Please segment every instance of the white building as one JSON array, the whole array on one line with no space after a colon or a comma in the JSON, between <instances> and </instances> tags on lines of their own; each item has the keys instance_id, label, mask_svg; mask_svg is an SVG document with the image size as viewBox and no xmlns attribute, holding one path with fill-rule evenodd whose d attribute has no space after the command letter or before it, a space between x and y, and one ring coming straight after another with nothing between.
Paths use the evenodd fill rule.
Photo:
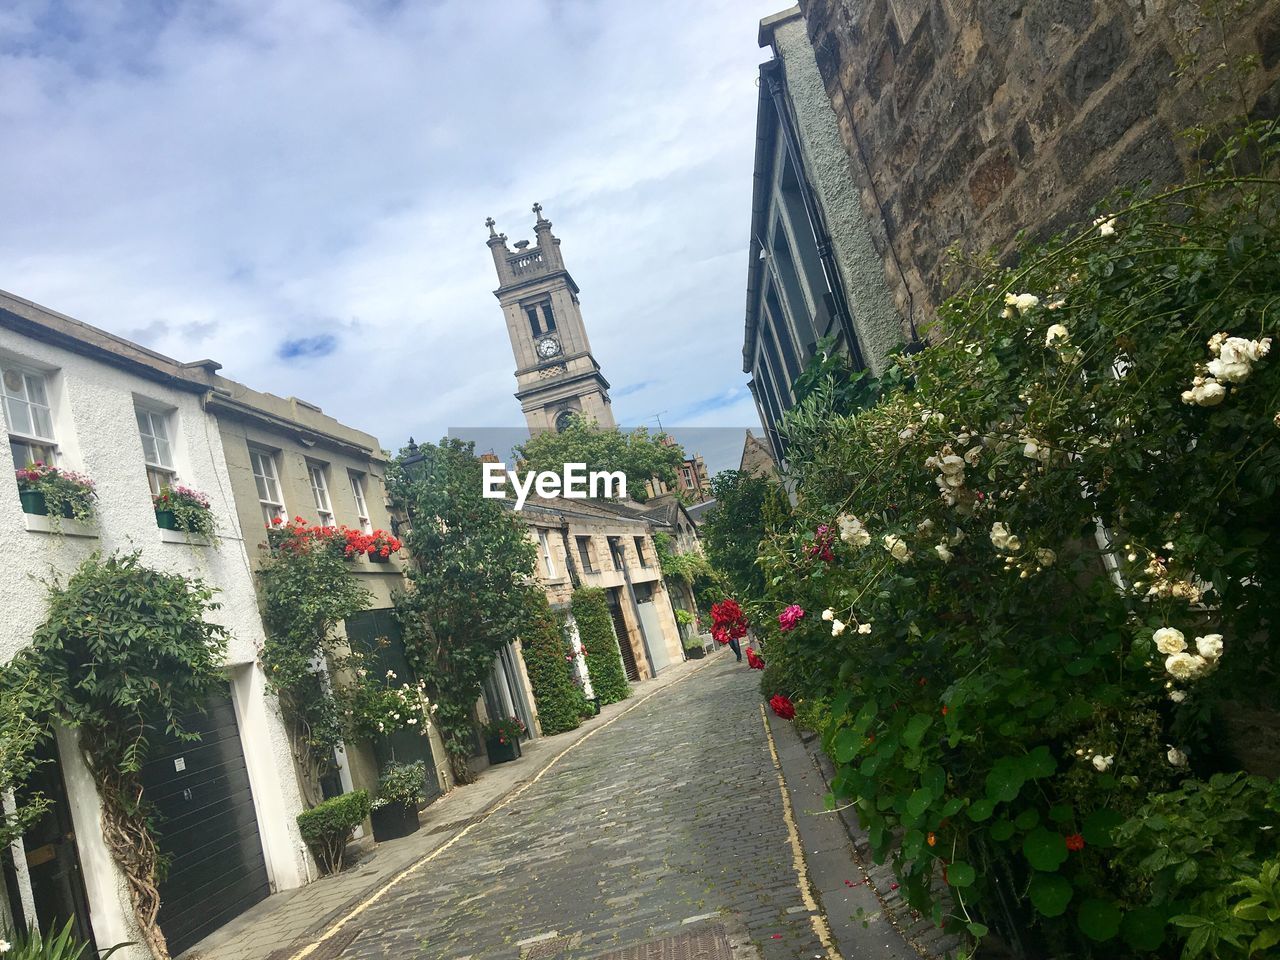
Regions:
<instances>
[{"instance_id":1,"label":"white building","mask_svg":"<svg viewBox=\"0 0 1280 960\"><path fill-rule=\"evenodd\" d=\"M203 365L185 365L6 293L0 293L0 405L15 461L36 451L95 480L99 497L96 521L86 527L64 519L60 533L50 532L48 518L24 513L15 481L0 474L0 663L24 647L44 617L50 568L66 575L92 552L139 551L146 566L203 580L219 590L217 618L230 632L226 692L195 725L206 734L200 743L156 744L144 775L149 795L163 817L161 848L172 857L160 920L174 954L272 892L303 884L309 864L294 819L302 808L285 731L265 688L256 653L263 639L252 575L236 511L218 424L201 403L209 385ZM0 914L19 909L28 923L70 918L101 947L137 938L125 884L102 840L96 791L69 730L57 735L56 762L41 768L42 785L60 802L6 863ZM185 534L159 529L151 500L149 469L208 494L219 528L216 542L190 542ZM148 956L141 946L122 953L126 960Z\"/></svg>"}]
</instances>

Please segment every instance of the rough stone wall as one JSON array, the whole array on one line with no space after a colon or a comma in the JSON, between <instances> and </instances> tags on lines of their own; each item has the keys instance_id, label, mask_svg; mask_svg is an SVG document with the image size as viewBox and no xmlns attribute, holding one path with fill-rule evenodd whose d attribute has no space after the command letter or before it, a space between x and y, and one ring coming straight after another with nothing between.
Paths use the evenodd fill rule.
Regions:
<instances>
[{"instance_id":1,"label":"rough stone wall","mask_svg":"<svg viewBox=\"0 0 1280 960\"><path fill-rule=\"evenodd\" d=\"M1225 30L1229 54L1220 45L1217 27L1203 20L1197 3L1180 0L800 0L809 35L890 283L905 323L927 324L949 287L947 249L958 243L969 249L1007 252L1019 230L1043 237L1085 217L1090 207L1117 186L1175 181L1192 165L1194 150L1178 133L1206 119L1240 113L1240 99L1221 100L1224 84L1203 77L1204 69L1244 55L1258 55L1258 69L1246 80L1246 98L1254 117L1280 113L1280 0L1258 0ZM1192 69L1174 77L1190 53Z\"/></svg>"}]
</instances>

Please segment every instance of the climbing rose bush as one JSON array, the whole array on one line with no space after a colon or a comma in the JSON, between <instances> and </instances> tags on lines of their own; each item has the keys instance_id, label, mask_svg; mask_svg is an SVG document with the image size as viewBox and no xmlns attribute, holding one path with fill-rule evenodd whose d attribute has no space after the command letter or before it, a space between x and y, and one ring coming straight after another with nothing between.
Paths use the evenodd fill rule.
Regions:
<instances>
[{"instance_id":1,"label":"climbing rose bush","mask_svg":"<svg viewBox=\"0 0 1280 960\"><path fill-rule=\"evenodd\" d=\"M1163 195L1124 195L1105 206L1096 220L1038 247L1023 246L1013 268L967 263L976 280L945 304L927 350L900 359L901 384L870 409L851 413L825 406L821 390L789 415L785 429L798 507L770 531L763 548L770 664L787 664L785 695L826 704L822 742L838 768L830 802L854 805L877 860L892 860L908 902L937 921L980 938L993 929L1039 953L1085 957L1249 956L1250 933L1224 934L1242 922L1226 896L1205 819L1152 814L1163 798L1250 763L1248 738L1232 737L1233 719L1243 711L1277 720L1280 696L1276 626L1280 615L1280 361L1270 344L1280 332L1280 238L1274 133L1264 130L1236 144L1263 172L1234 177L1225 167ZM1226 823L1280 812L1262 789L1221 794L1211 816ZM1280 855L1280 830L1232 836L1240 872ZM814 529L838 530L839 548L830 564L814 564ZM821 619L787 616L795 608L824 610Z\"/></svg>"}]
</instances>

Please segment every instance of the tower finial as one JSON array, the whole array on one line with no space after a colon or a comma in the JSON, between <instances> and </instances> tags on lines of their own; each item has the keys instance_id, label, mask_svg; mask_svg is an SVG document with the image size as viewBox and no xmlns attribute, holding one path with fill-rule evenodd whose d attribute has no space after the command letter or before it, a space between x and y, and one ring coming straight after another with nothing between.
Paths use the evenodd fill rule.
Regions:
<instances>
[{"instance_id":1,"label":"tower finial","mask_svg":"<svg viewBox=\"0 0 1280 960\"><path fill-rule=\"evenodd\" d=\"M489 230L490 237L496 237L497 235L495 229L496 221L491 216L486 218L485 223Z\"/></svg>"},{"instance_id":2,"label":"tower finial","mask_svg":"<svg viewBox=\"0 0 1280 960\"><path fill-rule=\"evenodd\" d=\"M545 218L542 215L542 205L538 202L533 203L532 211L535 213L538 223L545 222Z\"/></svg>"}]
</instances>

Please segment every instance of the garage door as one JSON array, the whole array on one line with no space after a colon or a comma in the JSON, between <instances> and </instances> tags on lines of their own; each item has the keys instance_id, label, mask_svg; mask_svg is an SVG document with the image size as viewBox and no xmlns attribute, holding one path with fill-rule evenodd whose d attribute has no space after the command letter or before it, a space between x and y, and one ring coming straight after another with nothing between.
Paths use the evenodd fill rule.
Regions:
<instances>
[{"instance_id":1,"label":"garage door","mask_svg":"<svg viewBox=\"0 0 1280 960\"><path fill-rule=\"evenodd\" d=\"M187 716L183 727L202 736L199 742L166 741L153 746L153 758L143 769L144 790L156 808L161 851L171 859L167 876L159 888L162 904L158 920L175 956L271 893L234 707L229 695L212 698L205 711Z\"/></svg>"}]
</instances>

